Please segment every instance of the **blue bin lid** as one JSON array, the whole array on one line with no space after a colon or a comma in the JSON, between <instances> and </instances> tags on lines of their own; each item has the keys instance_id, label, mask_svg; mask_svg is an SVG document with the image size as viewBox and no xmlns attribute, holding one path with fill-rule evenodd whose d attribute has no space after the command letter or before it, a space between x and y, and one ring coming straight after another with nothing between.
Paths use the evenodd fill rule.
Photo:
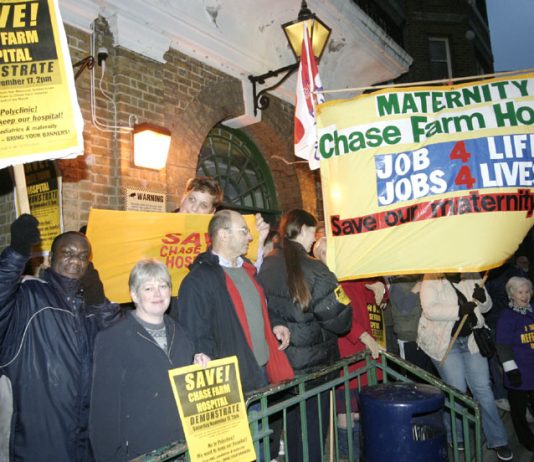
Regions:
<instances>
[{"instance_id":1,"label":"blue bin lid","mask_svg":"<svg viewBox=\"0 0 534 462\"><path fill-rule=\"evenodd\" d=\"M362 400L367 400L389 402L401 405L424 401L428 403L432 402L437 406L444 404L444 395L439 389L431 385L414 383L389 383L385 384L380 384L373 386L368 386L359 393Z\"/></svg>"}]
</instances>

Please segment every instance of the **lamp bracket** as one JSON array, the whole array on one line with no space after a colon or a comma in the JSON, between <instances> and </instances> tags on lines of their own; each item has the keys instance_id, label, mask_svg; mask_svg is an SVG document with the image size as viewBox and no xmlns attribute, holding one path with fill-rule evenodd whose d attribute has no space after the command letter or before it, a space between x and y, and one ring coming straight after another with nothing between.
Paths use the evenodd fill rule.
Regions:
<instances>
[{"instance_id":1,"label":"lamp bracket","mask_svg":"<svg viewBox=\"0 0 534 462\"><path fill-rule=\"evenodd\" d=\"M95 63L95 59L93 56L89 55L81 60L74 64L73 63L73 68L79 67L79 68L76 72L74 77L76 81L77 79L85 69L86 68L91 69L89 70L93 69Z\"/></svg>"},{"instance_id":2,"label":"lamp bracket","mask_svg":"<svg viewBox=\"0 0 534 462\"><path fill-rule=\"evenodd\" d=\"M254 115L257 115L257 110L266 110L271 102L267 93L277 88L291 76L299 67L299 62L294 63L289 65L266 73L258 76L249 75L249 79L251 82L253 87ZM258 92L257 85L264 85L266 80L277 76L283 73L285 73L278 82Z\"/></svg>"}]
</instances>

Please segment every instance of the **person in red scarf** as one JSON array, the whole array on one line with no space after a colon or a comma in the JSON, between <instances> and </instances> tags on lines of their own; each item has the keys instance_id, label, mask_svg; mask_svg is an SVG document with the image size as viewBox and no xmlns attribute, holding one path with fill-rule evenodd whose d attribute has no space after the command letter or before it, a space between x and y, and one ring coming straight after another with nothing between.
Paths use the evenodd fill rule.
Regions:
<instances>
[{"instance_id":1,"label":"person in red scarf","mask_svg":"<svg viewBox=\"0 0 534 462\"><path fill-rule=\"evenodd\" d=\"M241 255L246 254L252 237L244 219L239 213L229 210L223 210L214 214L208 226L211 248L206 252L199 254L191 266L190 271L181 284L177 301L177 319L192 336L196 351L202 351L213 359L236 355L238 359L242 388L245 393L286 379L294 378L294 373L284 352L290 342L290 332L286 326L279 325L271 326L268 314L264 292L255 279L256 268Z\"/></svg>"}]
</instances>

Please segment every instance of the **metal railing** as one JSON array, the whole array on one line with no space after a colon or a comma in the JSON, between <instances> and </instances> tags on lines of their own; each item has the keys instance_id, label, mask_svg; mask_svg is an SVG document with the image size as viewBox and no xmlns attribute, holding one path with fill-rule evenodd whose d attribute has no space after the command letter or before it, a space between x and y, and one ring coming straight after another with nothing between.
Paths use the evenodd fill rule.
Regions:
<instances>
[{"instance_id":1,"label":"metal railing","mask_svg":"<svg viewBox=\"0 0 534 462\"><path fill-rule=\"evenodd\" d=\"M281 420L283 428L287 428L288 411L299 405L301 422L306 422L307 402L312 399L316 400L320 434L326 433L325 421L330 430L328 438L319 440L323 460L347 460L340 457L338 444L339 436L334 420L337 408L335 396L336 392L342 390L346 409L350 409L350 397L349 383L360 390L366 384L370 386L380 383L405 382L415 382L433 385L444 393L446 413L451 422L452 446L449 450L449 460L454 462L467 461L482 462L481 420L479 407L472 399L463 395L457 390L445 384L433 375L390 353L381 353L381 360L373 360L368 353L361 353L343 359L328 367L292 380L258 390L247 396L247 403L249 422L258 460L269 461L278 456L270 452L269 441L272 431L269 427L269 419L277 415ZM159 462L177 460L190 460L185 444L175 443L135 459L135 462ZM308 461L308 427L304 424L301 429L303 460ZM348 437L348 460L354 460L356 451L351 438ZM327 417L323 417L322 408L329 396L332 411ZM463 428L463 449L456 437L458 424ZM288 457L288 441L284 436L285 454L277 459L291 462ZM347 434L352 435L352 420L347 418ZM357 364L358 368L351 367Z\"/></svg>"}]
</instances>

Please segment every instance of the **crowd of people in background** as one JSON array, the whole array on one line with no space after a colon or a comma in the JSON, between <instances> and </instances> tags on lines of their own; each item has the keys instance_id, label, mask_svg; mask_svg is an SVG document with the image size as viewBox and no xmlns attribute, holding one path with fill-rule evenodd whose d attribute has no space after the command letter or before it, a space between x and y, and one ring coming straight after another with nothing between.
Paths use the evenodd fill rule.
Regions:
<instances>
[{"instance_id":1,"label":"crowd of people in background","mask_svg":"<svg viewBox=\"0 0 534 462\"><path fill-rule=\"evenodd\" d=\"M526 449L534 452L534 436L530 427L534 405L534 315L531 303L533 293L528 257L519 255L484 278L477 274L458 273L394 276L339 283L326 264L326 239L322 223L306 210L296 209L284 213L276 230L256 214L256 226L260 250L255 264L244 258L253 236L240 212L219 209L224 199L220 186L212 178L196 177L189 181L177 213L213 214L209 224L210 248L196 257L176 296L171 298L173 282L165 265L153 259L142 260L130 271L129 288L134 309L125 309L107 299L97 270L91 264L91 245L84 233L64 232L54 240L49 257L50 266L35 277L23 274L33 246L39 242L38 221L30 215L20 215L11 226L11 244L0 254L0 399L4 405L0 411L0 460L45 461L125 461L185 438L168 379L168 370L193 363L204 367L213 359L237 355L244 393L302 375L367 349L375 360L385 348L462 392L469 391L480 406L485 443L502 461L514 458L499 409L509 411L517 438ZM301 461L305 451L313 462L321 459L331 404L326 394L306 401L307 449L301 441L301 411L297 405L288 411L285 429L278 417L271 420L273 457L277 456L281 432L285 432L290 461ZM358 387L350 385L348 394L341 388L335 404L340 455L346 455L349 439L358 458L359 436ZM498 353L487 359L479 350L472 331L485 325L491 328ZM462 427L458 424L453 436L450 419L445 419L449 441L458 451L463 449ZM380 318L386 334L382 339L370 323L370 311ZM307 385L313 387L338 376L336 372Z\"/></svg>"}]
</instances>

